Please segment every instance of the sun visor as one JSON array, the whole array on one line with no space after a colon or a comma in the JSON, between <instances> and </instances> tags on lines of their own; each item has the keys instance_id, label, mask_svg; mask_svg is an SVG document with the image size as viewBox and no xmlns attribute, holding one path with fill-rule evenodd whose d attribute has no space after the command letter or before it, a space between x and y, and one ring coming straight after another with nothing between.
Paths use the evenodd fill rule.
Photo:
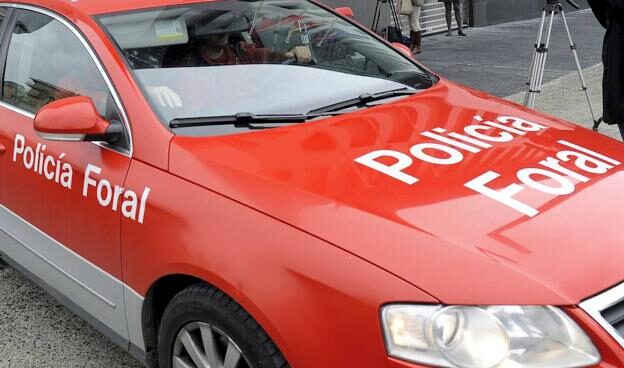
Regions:
<instances>
[{"instance_id":1,"label":"sun visor","mask_svg":"<svg viewBox=\"0 0 624 368\"><path fill-rule=\"evenodd\" d=\"M232 12L228 12L209 20L207 19L198 19L193 23L197 24L193 28L193 35L200 38L213 35L228 34L233 34L245 32L251 28L251 21L246 17L244 15Z\"/></svg>"},{"instance_id":2,"label":"sun visor","mask_svg":"<svg viewBox=\"0 0 624 368\"><path fill-rule=\"evenodd\" d=\"M187 24L184 16L162 18L162 12L156 12L151 16L145 13L141 14L130 14L126 16L111 18L108 23L106 18L102 18L102 22L107 28L122 49L128 49L150 47L164 46L188 43L189 37Z\"/></svg>"}]
</instances>

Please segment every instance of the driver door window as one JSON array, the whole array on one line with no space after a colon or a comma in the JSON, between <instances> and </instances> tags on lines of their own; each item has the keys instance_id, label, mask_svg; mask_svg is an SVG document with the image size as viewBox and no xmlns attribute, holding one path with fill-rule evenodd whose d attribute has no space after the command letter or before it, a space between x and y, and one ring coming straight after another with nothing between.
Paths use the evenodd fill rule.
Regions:
<instances>
[{"instance_id":1,"label":"driver door window","mask_svg":"<svg viewBox=\"0 0 624 368\"><path fill-rule=\"evenodd\" d=\"M46 15L22 9L18 14L9 46L2 89L2 101L25 111L36 114L41 107L53 101L78 95L90 97L100 114L109 121L121 121L120 116L108 87L95 63L84 46L70 30L60 22Z\"/></svg>"}]
</instances>

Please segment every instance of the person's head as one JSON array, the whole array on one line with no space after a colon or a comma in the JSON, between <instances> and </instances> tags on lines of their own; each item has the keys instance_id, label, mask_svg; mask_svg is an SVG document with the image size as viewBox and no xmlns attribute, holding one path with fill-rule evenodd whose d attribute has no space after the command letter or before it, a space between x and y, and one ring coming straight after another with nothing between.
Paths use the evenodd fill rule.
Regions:
<instances>
[{"instance_id":1,"label":"person's head","mask_svg":"<svg viewBox=\"0 0 624 368\"><path fill-rule=\"evenodd\" d=\"M211 19L198 19L199 24L195 26L195 35L203 45L214 48L221 47L225 47L228 45L231 34L239 34L249 29L250 25L248 19L241 15L231 12L227 12Z\"/></svg>"},{"instance_id":2,"label":"person's head","mask_svg":"<svg viewBox=\"0 0 624 368\"><path fill-rule=\"evenodd\" d=\"M213 48L222 48L227 46L229 42L229 35L228 33L224 33L222 34L215 34L209 35L203 38L202 39L202 43L206 46Z\"/></svg>"}]
</instances>

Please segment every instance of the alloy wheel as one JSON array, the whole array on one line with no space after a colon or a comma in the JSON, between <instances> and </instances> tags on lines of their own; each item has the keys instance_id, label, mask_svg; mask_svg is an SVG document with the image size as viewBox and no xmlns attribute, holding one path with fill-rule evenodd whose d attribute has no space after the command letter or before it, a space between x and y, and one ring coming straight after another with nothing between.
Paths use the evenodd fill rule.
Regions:
<instances>
[{"instance_id":1,"label":"alloy wheel","mask_svg":"<svg viewBox=\"0 0 624 368\"><path fill-rule=\"evenodd\" d=\"M172 363L172 368L251 368L239 347L234 343L230 337L215 327L203 322L193 322L184 326L177 335L173 348Z\"/></svg>"}]
</instances>

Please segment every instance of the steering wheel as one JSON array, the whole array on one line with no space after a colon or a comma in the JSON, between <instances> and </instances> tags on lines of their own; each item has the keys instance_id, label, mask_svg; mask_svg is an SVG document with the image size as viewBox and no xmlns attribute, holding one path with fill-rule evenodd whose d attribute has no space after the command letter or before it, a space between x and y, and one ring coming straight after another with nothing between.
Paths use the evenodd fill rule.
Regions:
<instances>
[{"instance_id":1,"label":"steering wheel","mask_svg":"<svg viewBox=\"0 0 624 368\"><path fill-rule=\"evenodd\" d=\"M294 58L289 58L285 60L280 64L284 65L292 65L297 63L296 58L292 57Z\"/></svg>"}]
</instances>

